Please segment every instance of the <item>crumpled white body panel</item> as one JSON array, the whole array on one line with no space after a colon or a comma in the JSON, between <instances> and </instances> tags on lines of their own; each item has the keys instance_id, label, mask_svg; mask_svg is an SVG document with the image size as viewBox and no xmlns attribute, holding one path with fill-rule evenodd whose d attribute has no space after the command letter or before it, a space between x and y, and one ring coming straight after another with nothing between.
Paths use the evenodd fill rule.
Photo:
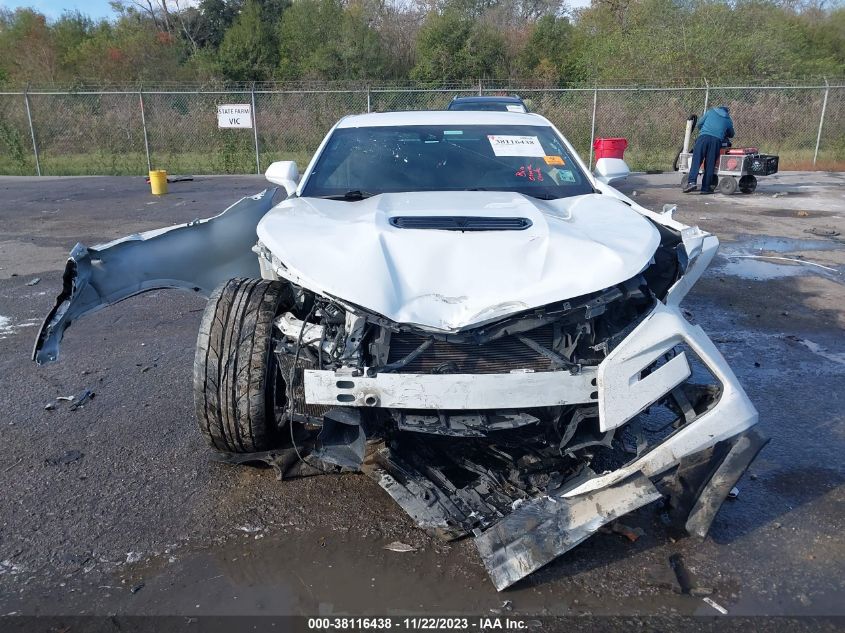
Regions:
<instances>
[{"instance_id":1,"label":"crumpled white body panel","mask_svg":"<svg viewBox=\"0 0 845 633\"><path fill-rule=\"evenodd\" d=\"M262 219L257 228L259 239L286 267L278 272L297 284L366 308L391 320L441 331L456 331L525 310L597 291L628 280L646 267L659 243L659 233L643 216L613 196L594 194L548 202L508 192L424 192L383 194L355 202L293 197L279 204ZM487 231L469 232L394 228L388 223L391 216L433 216L528 217L533 225L522 231Z\"/></svg>"}]
</instances>

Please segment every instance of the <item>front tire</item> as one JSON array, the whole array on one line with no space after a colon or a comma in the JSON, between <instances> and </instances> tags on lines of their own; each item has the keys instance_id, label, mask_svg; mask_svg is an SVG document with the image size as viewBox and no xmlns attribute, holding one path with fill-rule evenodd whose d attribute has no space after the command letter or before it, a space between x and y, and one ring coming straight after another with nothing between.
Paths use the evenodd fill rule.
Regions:
<instances>
[{"instance_id":1,"label":"front tire","mask_svg":"<svg viewBox=\"0 0 845 633\"><path fill-rule=\"evenodd\" d=\"M277 381L281 380L273 350L273 320L290 304L289 287L280 281L236 278L221 285L212 293L204 312L198 335L194 365L194 393L197 421L202 434L216 450L240 453L264 451L274 447L279 429L276 419L276 398L285 390L276 388Z\"/></svg>"}]
</instances>

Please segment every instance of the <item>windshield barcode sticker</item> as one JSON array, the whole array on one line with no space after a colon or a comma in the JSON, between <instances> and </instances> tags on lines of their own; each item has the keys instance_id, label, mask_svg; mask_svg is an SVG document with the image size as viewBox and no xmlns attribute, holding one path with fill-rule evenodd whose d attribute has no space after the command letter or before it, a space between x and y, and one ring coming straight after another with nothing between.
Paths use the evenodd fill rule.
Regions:
<instances>
[{"instance_id":1,"label":"windshield barcode sticker","mask_svg":"<svg viewBox=\"0 0 845 633\"><path fill-rule=\"evenodd\" d=\"M487 135L495 156L504 157L508 156L529 157L544 157L546 154L537 136L491 135Z\"/></svg>"}]
</instances>

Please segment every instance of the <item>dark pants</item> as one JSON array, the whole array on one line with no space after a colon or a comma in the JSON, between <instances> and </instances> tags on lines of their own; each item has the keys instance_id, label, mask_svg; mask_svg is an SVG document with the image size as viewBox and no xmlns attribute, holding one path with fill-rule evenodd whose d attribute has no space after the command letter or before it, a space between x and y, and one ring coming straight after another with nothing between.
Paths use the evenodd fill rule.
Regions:
<instances>
[{"instance_id":1,"label":"dark pants","mask_svg":"<svg viewBox=\"0 0 845 633\"><path fill-rule=\"evenodd\" d=\"M695 142L693 150L689 173L688 182L694 185L696 182L700 166L704 161L704 170L701 188L703 190L713 190L712 183L715 167L718 159L721 146L721 140L716 137L708 135L700 135Z\"/></svg>"}]
</instances>

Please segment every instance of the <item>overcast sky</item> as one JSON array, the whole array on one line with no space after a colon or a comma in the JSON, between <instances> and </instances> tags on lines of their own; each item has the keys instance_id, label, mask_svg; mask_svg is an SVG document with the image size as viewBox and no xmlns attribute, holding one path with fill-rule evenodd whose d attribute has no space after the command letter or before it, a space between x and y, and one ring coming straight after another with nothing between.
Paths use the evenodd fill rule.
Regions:
<instances>
[{"instance_id":1,"label":"overcast sky","mask_svg":"<svg viewBox=\"0 0 845 633\"><path fill-rule=\"evenodd\" d=\"M113 13L108 0L88 0L76 2L67 0L0 0L0 7L13 9L21 7L32 7L50 18L57 18L66 10L77 10L94 18L112 17ZM590 0L569 0L569 5L574 9L590 5Z\"/></svg>"}]
</instances>

